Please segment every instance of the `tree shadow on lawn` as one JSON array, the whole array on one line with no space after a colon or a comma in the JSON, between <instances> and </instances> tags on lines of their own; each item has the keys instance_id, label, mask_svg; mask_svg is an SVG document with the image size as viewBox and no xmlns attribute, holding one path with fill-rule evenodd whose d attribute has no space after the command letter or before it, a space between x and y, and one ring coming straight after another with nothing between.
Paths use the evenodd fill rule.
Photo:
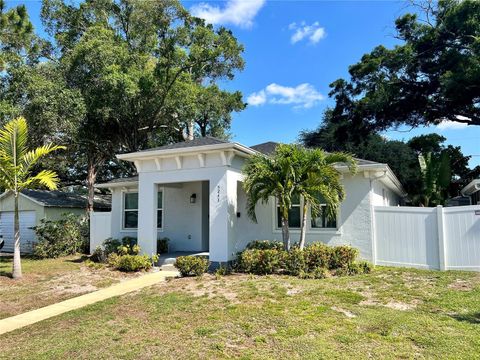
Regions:
<instances>
[{"instance_id":1,"label":"tree shadow on lawn","mask_svg":"<svg viewBox=\"0 0 480 360\"><path fill-rule=\"evenodd\" d=\"M76 254L80 256L80 257L73 259L66 259L65 262L76 263L82 263L84 262L90 258L90 256L85 254Z\"/></svg>"},{"instance_id":2,"label":"tree shadow on lawn","mask_svg":"<svg viewBox=\"0 0 480 360\"><path fill-rule=\"evenodd\" d=\"M4 254L0 254L0 277L5 277L12 278L12 273L11 268L13 260L13 256L14 255L2 253ZM10 271L5 270L10 268Z\"/></svg>"},{"instance_id":3,"label":"tree shadow on lawn","mask_svg":"<svg viewBox=\"0 0 480 360\"><path fill-rule=\"evenodd\" d=\"M470 312L472 313L450 315L452 316L451 317L459 321L466 322L473 324L477 324L480 325L480 312Z\"/></svg>"}]
</instances>

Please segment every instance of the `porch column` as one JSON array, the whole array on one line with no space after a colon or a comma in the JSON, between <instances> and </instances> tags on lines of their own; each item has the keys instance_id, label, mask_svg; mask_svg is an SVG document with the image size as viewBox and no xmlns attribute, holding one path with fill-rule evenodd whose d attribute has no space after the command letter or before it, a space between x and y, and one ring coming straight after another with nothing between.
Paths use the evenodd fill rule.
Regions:
<instances>
[{"instance_id":1,"label":"porch column","mask_svg":"<svg viewBox=\"0 0 480 360\"><path fill-rule=\"evenodd\" d=\"M157 227L156 221L157 211L157 193L158 189L157 184L144 178L143 174L139 174L138 199L139 203L138 214L138 243L141 248L142 253L150 256L156 253Z\"/></svg>"},{"instance_id":2,"label":"porch column","mask_svg":"<svg viewBox=\"0 0 480 360\"><path fill-rule=\"evenodd\" d=\"M215 262L226 262L233 259L235 254L232 253L235 240L234 218L236 215L237 199L237 174L227 169L218 176L210 178L210 196L209 243L209 247L210 261Z\"/></svg>"}]
</instances>

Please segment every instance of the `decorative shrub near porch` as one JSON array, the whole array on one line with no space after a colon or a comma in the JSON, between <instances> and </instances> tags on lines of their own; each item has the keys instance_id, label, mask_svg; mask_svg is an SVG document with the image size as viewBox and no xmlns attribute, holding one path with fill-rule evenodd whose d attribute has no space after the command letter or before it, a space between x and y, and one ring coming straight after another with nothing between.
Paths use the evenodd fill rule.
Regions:
<instances>
[{"instance_id":1,"label":"decorative shrub near porch","mask_svg":"<svg viewBox=\"0 0 480 360\"><path fill-rule=\"evenodd\" d=\"M209 263L208 259L198 256L181 256L176 259L176 261L174 265L179 271L182 276L201 276L208 271Z\"/></svg>"},{"instance_id":2,"label":"decorative shrub near porch","mask_svg":"<svg viewBox=\"0 0 480 360\"><path fill-rule=\"evenodd\" d=\"M125 237L121 240L109 238L105 240L102 245L97 247L90 258L93 262L104 263L113 268L122 271L131 272L151 269L154 263L158 260L158 256L154 255L151 259L148 255L140 255L141 249L137 243L137 239L132 237Z\"/></svg>"},{"instance_id":3,"label":"decorative shrub near porch","mask_svg":"<svg viewBox=\"0 0 480 360\"><path fill-rule=\"evenodd\" d=\"M303 278L323 278L332 275L352 275L364 273L369 273L372 269L372 265L364 261L357 261L358 254L358 250L349 246L341 246L331 247L321 243L315 243L308 246L303 250L294 247L289 252L277 248L275 242L269 245L264 242L255 241L248 245L245 251L238 254L236 266L236 271L261 275L274 274L286 274Z\"/></svg>"}]
</instances>

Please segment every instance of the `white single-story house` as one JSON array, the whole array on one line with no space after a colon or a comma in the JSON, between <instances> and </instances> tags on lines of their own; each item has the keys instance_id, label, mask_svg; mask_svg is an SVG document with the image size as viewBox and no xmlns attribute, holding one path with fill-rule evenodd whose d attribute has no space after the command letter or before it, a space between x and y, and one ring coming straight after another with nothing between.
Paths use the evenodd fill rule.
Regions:
<instances>
[{"instance_id":1,"label":"white single-story house","mask_svg":"<svg viewBox=\"0 0 480 360\"><path fill-rule=\"evenodd\" d=\"M251 222L246 213L246 195L242 185L242 168L246 159L257 152L267 155L273 152L278 143L270 142L249 147L235 142L229 142L209 137L205 137L138 152L118 155L118 159L134 163L139 176L121 179L98 185L96 187L110 189L112 194L112 210L110 214L98 214L106 221L92 221L90 249L95 249L106 237L121 238L125 236L137 237L143 252L150 255L156 253L157 239L165 237L170 238L170 251L208 252L211 262L230 262L250 241L258 239L281 240L282 236L277 213L277 207L274 198L269 204L258 204L256 208L258 223ZM346 166L339 164L336 168L343 173L343 181L346 191L346 200L342 203L336 220L330 221L321 217L313 219L308 216L307 242L321 241L330 245L349 244L359 249L362 257L366 259L374 259L373 205L397 206L406 194L398 180L388 165L364 160L358 160L358 174L351 176ZM302 207L300 198L290 211L290 225L292 242L298 241Z\"/></svg>"},{"instance_id":2,"label":"white single-story house","mask_svg":"<svg viewBox=\"0 0 480 360\"><path fill-rule=\"evenodd\" d=\"M35 231L32 229L39 224L42 219L55 220L61 218L63 214L71 213L77 215L82 215L86 214L86 206L87 200L84 195L71 192L40 190L31 190L25 189L20 193L19 200L19 216L21 239L21 253L29 253L32 249L32 245L36 240ZM14 246L14 227L13 223L14 215L14 199L13 192L7 191L0 195L0 234L5 242L1 252L13 252ZM95 211L110 211L110 200L104 198L96 197L95 202Z\"/></svg>"}]
</instances>

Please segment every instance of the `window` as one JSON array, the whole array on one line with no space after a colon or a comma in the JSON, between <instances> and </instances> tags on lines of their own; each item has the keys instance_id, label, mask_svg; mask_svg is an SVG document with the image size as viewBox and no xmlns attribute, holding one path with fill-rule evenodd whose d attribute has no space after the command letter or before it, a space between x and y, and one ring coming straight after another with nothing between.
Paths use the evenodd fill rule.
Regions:
<instances>
[{"instance_id":1,"label":"window","mask_svg":"<svg viewBox=\"0 0 480 360\"><path fill-rule=\"evenodd\" d=\"M301 226L301 213L300 196L297 195L293 197L292 202L292 206L290 210L288 215L289 217L289 227L292 228L300 228ZM282 227L280 209L277 202L277 227L280 228Z\"/></svg>"},{"instance_id":2,"label":"window","mask_svg":"<svg viewBox=\"0 0 480 360\"><path fill-rule=\"evenodd\" d=\"M312 217L311 220L311 228L315 229L322 228L336 228L337 226L336 222L336 218L331 218L327 216L327 213L328 205L324 203L324 199L320 196L319 195L319 200L321 204L321 210L317 217Z\"/></svg>"},{"instance_id":3,"label":"window","mask_svg":"<svg viewBox=\"0 0 480 360\"><path fill-rule=\"evenodd\" d=\"M163 193L162 191L158 191L157 196L157 228L161 229L163 224Z\"/></svg>"},{"instance_id":4,"label":"window","mask_svg":"<svg viewBox=\"0 0 480 360\"><path fill-rule=\"evenodd\" d=\"M124 192L123 202L124 206L123 226L124 229L136 229L138 225L138 192Z\"/></svg>"}]
</instances>

